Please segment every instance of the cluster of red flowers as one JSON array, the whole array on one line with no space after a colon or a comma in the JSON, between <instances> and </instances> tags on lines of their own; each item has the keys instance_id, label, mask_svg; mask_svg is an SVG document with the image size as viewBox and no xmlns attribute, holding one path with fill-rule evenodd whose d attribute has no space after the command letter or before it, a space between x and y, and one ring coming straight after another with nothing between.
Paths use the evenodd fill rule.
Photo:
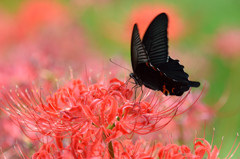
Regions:
<instances>
[{"instance_id":1,"label":"cluster of red flowers","mask_svg":"<svg viewBox=\"0 0 240 159\"><path fill-rule=\"evenodd\" d=\"M35 84L39 82L44 89L56 88L55 80L61 81L69 71L68 70L68 66L76 70L79 70L84 67L82 61L85 61L91 57L99 57L94 54L94 50L92 47L88 47L89 43L81 26L78 26L70 15L66 6L55 0L27 0L21 2L14 14L10 13L1 6L0 7L0 53L0 87L9 87L16 84L20 86L29 87L34 80ZM21 145L26 145L25 147L31 151L30 145L32 144L27 138L23 136L19 128L9 121L7 117L0 111L1 136L0 143L2 151L6 153L10 151L10 147L16 143L16 142ZM91 62L96 64L96 61L92 60ZM92 64L87 61L88 66Z\"/></svg>"},{"instance_id":2,"label":"cluster of red flowers","mask_svg":"<svg viewBox=\"0 0 240 159\"><path fill-rule=\"evenodd\" d=\"M44 101L42 90L22 90L19 88L4 95L2 103L4 106L3 111L9 115L29 138L36 140L42 143L41 148L33 154L32 158L88 158L92 157L101 158L154 158L156 157L168 159L173 158L203 158L205 154L212 159L217 158L219 150L216 146L212 147L204 138L196 138L194 141L194 148L193 152L188 146L183 145L169 144L165 145L158 141L140 139L141 134L149 134L165 127L171 121L188 97L189 92L181 98L165 97L149 91L146 95L139 95L136 99L132 99L133 91L127 88L126 84L116 79L112 79L109 84L105 82L101 82L94 84L85 84L80 80L73 80L65 86L57 90L54 94L50 95ZM132 137L137 134L139 135L135 142Z\"/></svg>"}]
</instances>

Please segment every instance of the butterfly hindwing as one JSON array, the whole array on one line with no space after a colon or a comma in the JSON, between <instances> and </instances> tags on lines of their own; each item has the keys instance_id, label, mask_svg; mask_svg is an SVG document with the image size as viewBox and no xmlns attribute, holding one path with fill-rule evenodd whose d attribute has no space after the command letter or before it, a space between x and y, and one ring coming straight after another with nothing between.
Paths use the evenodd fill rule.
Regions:
<instances>
[{"instance_id":1,"label":"butterfly hindwing","mask_svg":"<svg viewBox=\"0 0 240 159\"><path fill-rule=\"evenodd\" d=\"M143 44L149 56L150 61L153 66L155 66L159 64L164 63L168 61L168 39L167 35L168 19L167 15L165 13L161 13L152 21L147 30L143 38Z\"/></svg>"},{"instance_id":2,"label":"butterfly hindwing","mask_svg":"<svg viewBox=\"0 0 240 159\"><path fill-rule=\"evenodd\" d=\"M137 67L139 64L148 62L148 57L141 40L140 37L137 25L135 24L133 29L131 43L131 60L134 73L135 72Z\"/></svg>"},{"instance_id":3,"label":"butterfly hindwing","mask_svg":"<svg viewBox=\"0 0 240 159\"><path fill-rule=\"evenodd\" d=\"M179 60L175 60L170 57L169 56L169 60L168 63L166 63L158 65L159 69L160 67L161 72L162 72L169 78L181 83L185 83L187 82L189 86L196 87L197 87L201 84L199 82L189 81L188 79L189 75L185 72L184 71L184 66L179 63Z\"/></svg>"},{"instance_id":4,"label":"butterfly hindwing","mask_svg":"<svg viewBox=\"0 0 240 159\"><path fill-rule=\"evenodd\" d=\"M170 56L169 59L168 63L165 63L157 65L158 68L160 68L160 71L164 73L167 77L173 79L177 81L184 81L188 80L188 74L184 72L184 66L180 65L178 60L173 60Z\"/></svg>"}]
</instances>

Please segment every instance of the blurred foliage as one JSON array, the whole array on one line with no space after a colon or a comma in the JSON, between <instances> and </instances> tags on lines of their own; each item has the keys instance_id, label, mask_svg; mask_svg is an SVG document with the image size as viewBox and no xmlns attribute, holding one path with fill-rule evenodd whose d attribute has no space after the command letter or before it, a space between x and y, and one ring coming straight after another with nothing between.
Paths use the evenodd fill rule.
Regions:
<instances>
[{"instance_id":1,"label":"blurred foliage","mask_svg":"<svg viewBox=\"0 0 240 159\"><path fill-rule=\"evenodd\" d=\"M0 3L0 7L1 5L3 9L4 8L12 12L15 12L23 1L15 0L10 0L12 1L6 0L1 0Z\"/></svg>"},{"instance_id":2,"label":"blurred foliage","mask_svg":"<svg viewBox=\"0 0 240 159\"><path fill-rule=\"evenodd\" d=\"M222 136L225 136L220 157L226 156L230 149L234 141L236 134L240 129L240 117L238 113L240 109L239 94L240 86L239 82L240 76L240 58L226 58L221 56L212 49L211 42L214 38L214 35L218 33L220 28L229 27L236 27L240 28L240 11L240 0L215 0L211 1L205 0L200 1L184 0L179 1L175 0L169 1L165 0L160 2L152 0L151 1L141 0L136 1L122 0L114 0L104 4L96 1L94 5L88 5L84 7L80 7L69 1L65 0L61 0L69 9L78 21L79 25L83 26L93 46L100 51L105 53L108 58L116 54L121 54L130 62L130 43L130 39L126 39L126 43L118 39L118 37L113 38L110 34L113 32L117 32L125 27L126 21L132 9L140 4L149 3L164 3L176 6L184 19L191 24L191 31L177 42L170 42L170 48L173 47L183 50L190 50L187 52L192 52L200 54L204 56L206 60L210 62L211 66L210 72L205 76L200 78L202 81L202 85L204 85L204 80L209 81L209 87L205 99L206 102L214 106L223 95L226 95L228 99L225 105L221 108L215 121L211 126L207 124L209 131L206 130L207 138L212 138L212 127L216 128L214 139L215 145L220 145ZM0 5L5 8L14 13L22 1L16 0L1 0ZM203 71L208 68L203 67ZM111 31L107 32L110 27Z\"/></svg>"}]
</instances>

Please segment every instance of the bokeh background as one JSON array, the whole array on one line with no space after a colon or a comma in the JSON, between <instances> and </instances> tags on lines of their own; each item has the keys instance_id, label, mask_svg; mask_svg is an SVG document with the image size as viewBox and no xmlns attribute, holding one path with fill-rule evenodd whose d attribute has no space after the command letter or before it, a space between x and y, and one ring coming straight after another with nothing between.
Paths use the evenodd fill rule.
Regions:
<instances>
[{"instance_id":1,"label":"bokeh background","mask_svg":"<svg viewBox=\"0 0 240 159\"><path fill-rule=\"evenodd\" d=\"M33 81L38 82L46 88L57 87L56 80L61 81L69 79L72 69L74 77L86 69L94 69L100 72L110 67L112 72L125 71L109 62L109 58L123 66L131 70L130 57L130 41L133 24L137 22L142 37L146 28L154 17L161 12L166 12L169 17L169 48L171 57L180 59L191 79L201 81L205 89L203 93L203 101L215 111L213 122L207 122L205 131L207 140L211 141L213 129L215 127L214 143L219 146L224 136L220 157L226 156L232 146L237 133L240 129L240 83L240 0L214 0L210 1L204 0L199 1L185 0L179 1L175 0L169 1L140 0L136 1L124 0L5 0L0 0L0 85L6 87L17 85L28 87ZM29 142L29 139L19 135L20 131L1 113L0 143L3 150L11 152L10 148L19 138ZM204 125L201 130L204 131Z\"/></svg>"}]
</instances>

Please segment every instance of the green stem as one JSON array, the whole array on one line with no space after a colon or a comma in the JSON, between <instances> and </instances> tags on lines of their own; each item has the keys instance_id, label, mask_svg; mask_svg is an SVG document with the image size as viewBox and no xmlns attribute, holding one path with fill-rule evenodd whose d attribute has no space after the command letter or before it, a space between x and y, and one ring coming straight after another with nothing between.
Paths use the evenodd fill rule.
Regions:
<instances>
[{"instance_id":1,"label":"green stem","mask_svg":"<svg viewBox=\"0 0 240 159\"><path fill-rule=\"evenodd\" d=\"M112 159L114 159L114 152L113 148L112 141L108 143L108 150L110 155Z\"/></svg>"}]
</instances>

